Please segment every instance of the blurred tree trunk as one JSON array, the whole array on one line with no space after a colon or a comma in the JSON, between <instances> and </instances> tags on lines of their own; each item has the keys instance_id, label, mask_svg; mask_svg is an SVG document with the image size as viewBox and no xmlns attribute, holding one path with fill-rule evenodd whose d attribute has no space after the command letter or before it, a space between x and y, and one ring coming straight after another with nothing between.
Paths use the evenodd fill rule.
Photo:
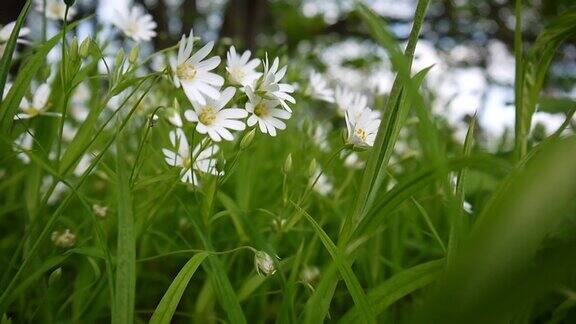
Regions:
<instances>
[{"instance_id":1,"label":"blurred tree trunk","mask_svg":"<svg viewBox=\"0 0 576 324\"><path fill-rule=\"evenodd\" d=\"M245 47L254 50L256 47L256 37L262 30L263 25L269 15L267 0L229 0L225 10L223 23L220 35L222 37L230 37L241 41Z\"/></svg>"},{"instance_id":2,"label":"blurred tree trunk","mask_svg":"<svg viewBox=\"0 0 576 324\"><path fill-rule=\"evenodd\" d=\"M6 24L16 20L26 1L3 1L0 7L0 25L6 25Z\"/></svg>"},{"instance_id":3,"label":"blurred tree trunk","mask_svg":"<svg viewBox=\"0 0 576 324\"><path fill-rule=\"evenodd\" d=\"M198 16L197 9L196 0L186 0L182 2L181 12L180 10L182 25L182 33L187 34L193 26L194 21Z\"/></svg>"}]
</instances>

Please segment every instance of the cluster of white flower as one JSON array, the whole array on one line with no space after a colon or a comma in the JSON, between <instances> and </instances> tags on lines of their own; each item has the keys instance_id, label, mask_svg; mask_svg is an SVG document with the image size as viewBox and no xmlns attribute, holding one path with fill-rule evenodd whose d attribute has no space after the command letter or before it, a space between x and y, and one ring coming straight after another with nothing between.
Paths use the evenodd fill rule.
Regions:
<instances>
[{"instance_id":1,"label":"cluster of white flower","mask_svg":"<svg viewBox=\"0 0 576 324\"><path fill-rule=\"evenodd\" d=\"M178 129L170 132L170 140L175 150L165 149L163 150L168 165L181 167L181 181L196 185L199 183L195 171L217 175L224 174L215 168L216 160L214 156L219 150L218 145L209 145L208 137L212 142L233 141L235 137L233 133L242 131L257 124L260 131L275 137L278 131L286 128L285 120L289 119L292 114L288 103L295 103L295 99L290 94L294 92L293 86L281 82L286 73L287 67L279 68L279 59L275 58L271 66L267 58L262 61L263 72L255 71L261 62L257 59L250 59L251 51L246 51L240 55L232 45L227 54L227 79L232 86L222 89L226 79L214 71L222 63L219 56L208 57L214 46L214 42L210 42L194 52L195 41L192 30L187 38L184 34L180 42L177 56L170 59L173 83L178 88L182 88L192 107L184 112L184 119L189 122L195 124L195 130L200 134L208 136L191 153L185 135L181 128L183 126L178 109L172 109L168 117L170 121ZM242 109L237 106L242 99L248 97ZM246 96L234 97L241 92Z\"/></svg>"}]
</instances>

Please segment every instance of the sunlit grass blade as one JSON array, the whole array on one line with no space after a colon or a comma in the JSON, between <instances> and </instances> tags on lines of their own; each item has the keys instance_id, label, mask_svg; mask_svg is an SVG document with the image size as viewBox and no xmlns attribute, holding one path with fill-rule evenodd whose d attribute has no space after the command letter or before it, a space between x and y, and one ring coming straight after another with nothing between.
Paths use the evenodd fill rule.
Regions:
<instances>
[{"instance_id":1,"label":"sunlit grass blade","mask_svg":"<svg viewBox=\"0 0 576 324\"><path fill-rule=\"evenodd\" d=\"M170 323L182 296L189 282L199 266L209 254L207 253L198 253L189 260L180 271L173 281L156 308L150 320L150 323L158 324L163 323Z\"/></svg>"}]
</instances>

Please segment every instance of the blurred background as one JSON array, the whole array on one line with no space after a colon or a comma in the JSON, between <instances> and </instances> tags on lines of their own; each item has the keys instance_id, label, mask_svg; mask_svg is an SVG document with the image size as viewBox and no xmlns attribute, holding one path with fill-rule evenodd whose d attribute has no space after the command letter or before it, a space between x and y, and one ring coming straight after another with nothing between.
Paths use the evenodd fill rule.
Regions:
<instances>
[{"instance_id":1,"label":"blurred background","mask_svg":"<svg viewBox=\"0 0 576 324\"><path fill-rule=\"evenodd\" d=\"M303 68L292 81L306 83L307 71L312 69L323 73L327 79L373 96L385 95L391 87L393 75L384 52L374 45L353 10L354 1L350 0L125 0L77 0L75 19L95 13L98 20L105 21L121 6L139 5L153 16L157 24L157 34L152 43L145 45L148 52L173 45L192 28L205 41L219 39L222 46L233 44L242 49L251 49L259 55L267 51L277 55L289 55L293 67L301 61ZM442 115L454 129L456 138L461 140L464 136L468 117L478 110L481 132L493 147L505 145L511 140L511 128L514 123L513 94L514 69L513 50L514 29L513 0L432 0L416 53L414 70L419 70L434 64L428 78L435 112ZM540 133L551 132L562 123L564 116L555 112L573 104L576 96L576 40L560 48L543 93L545 99L534 119L533 127ZM365 0L369 5L385 19L400 42L408 39L417 0ZM534 41L547 22L574 4L573 0L534 0L530 6L525 6L523 35L527 45ZM4 1L0 9L1 24L15 20L24 0ZM40 14L34 11L29 17L28 25L32 30L31 38L39 39L41 33ZM89 20L80 26L78 31L80 39L94 33L95 20ZM121 42L114 29L99 31L99 38L108 42ZM51 21L47 34L54 34L60 27L60 22ZM115 46L131 46L119 43Z\"/></svg>"}]
</instances>

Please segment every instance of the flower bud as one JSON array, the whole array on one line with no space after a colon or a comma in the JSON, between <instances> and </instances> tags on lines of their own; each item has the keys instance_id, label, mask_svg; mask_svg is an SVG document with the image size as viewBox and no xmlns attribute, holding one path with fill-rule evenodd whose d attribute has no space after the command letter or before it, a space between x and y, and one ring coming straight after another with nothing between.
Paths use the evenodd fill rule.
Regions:
<instances>
[{"instance_id":1,"label":"flower bud","mask_svg":"<svg viewBox=\"0 0 576 324\"><path fill-rule=\"evenodd\" d=\"M315 157L310 163L308 170L308 173L310 177L314 176L314 175L317 171L317 163Z\"/></svg>"},{"instance_id":2,"label":"flower bud","mask_svg":"<svg viewBox=\"0 0 576 324\"><path fill-rule=\"evenodd\" d=\"M139 46L137 45L131 49L129 56L129 61L131 64L135 64L137 61L139 57Z\"/></svg>"},{"instance_id":3,"label":"flower bud","mask_svg":"<svg viewBox=\"0 0 576 324\"><path fill-rule=\"evenodd\" d=\"M76 242L76 236L68 229L67 229L62 233L58 231L54 231L51 236L51 239L55 246L61 248L70 248L74 246Z\"/></svg>"},{"instance_id":4,"label":"flower bud","mask_svg":"<svg viewBox=\"0 0 576 324\"><path fill-rule=\"evenodd\" d=\"M75 0L64 0L64 3L69 7L73 6L75 2Z\"/></svg>"},{"instance_id":5,"label":"flower bud","mask_svg":"<svg viewBox=\"0 0 576 324\"><path fill-rule=\"evenodd\" d=\"M256 270L258 274L262 274L262 272L265 276L272 275L276 272L276 270L273 259L266 252L262 251L257 251L255 254L255 259L254 259Z\"/></svg>"},{"instance_id":6,"label":"flower bud","mask_svg":"<svg viewBox=\"0 0 576 324\"><path fill-rule=\"evenodd\" d=\"M93 212L96 216L100 218L105 219L107 216L108 207L106 206L102 206L98 204L94 204L92 207Z\"/></svg>"},{"instance_id":7,"label":"flower bud","mask_svg":"<svg viewBox=\"0 0 576 324\"><path fill-rule=\"evenodd\" d=\"M283 167L283 172L286 174L290 173L290 172L292 168L292 157L291 153L289 153L285 160Z\"/></svg>"},{"instance_id":8,"label":"flower bud","mask_svg":"<svg viewBox=\"0 0 576 324\"><path fill-rule=\"evenodd\" d=\"M82 42L80 46L79 53L80 57L82 58L86 58L89 54L91 42L91 38L90 37L86 37Z\"/></svg>"},{"instance_id":9,"label":"flower bud","mask_svg":"<svg viewBox=\"0 0 576 324\"><path fill-rule=\"evenodd\" d=\"M251 144L252 143L255 136L255 129L251 129L248 133L247 132L241 140L240 145L240 149L243 150L247 149Z\"/></svg>"},{"instance_id":10,"label":"flower bud","mask_svg":"<svg viewBox=\"0 0 576 324\"><path fill-rule=\"evenodd\" d=\"M121 66L125 57L125 52L123 48L120 48L120 49L117 54L115 58L115 61L114 66L116 69L120 69Z\"/></svg>"},{"instance_id":11,"label":"flower bud","mask_svg":"<svg viewBox=\"0 0 576 324\"><path fill-rule=\"evenodd\" d=\"M301 271L300 276L301 280L306 283L311 285L317 282L319 278L320 274L320 270L317 267L313 266L307 266Z\"/></svg>"},{"instance_id":12,"label":"flower bud","mask_svg":"<svg viewBox=\"0 0 576 324\"><path fill-rule=\"evenodd\" d=\"M72 58L73 58L78 55L78 40L76 36L74 36L69 46L69 53Z\"/></svg>"},{"instance_id":13,"label":"flower bud","mask_svg":"<svg viewBox=\"0 0 576 324\"><path fill-rule=\"evenodd\" d=\"M62 269L63 268L59 267L53 271L50 275L48 279L48 285L51 286L55 284L56 282L60 280L62 273Z\"/></svg>"}]
</instances>

